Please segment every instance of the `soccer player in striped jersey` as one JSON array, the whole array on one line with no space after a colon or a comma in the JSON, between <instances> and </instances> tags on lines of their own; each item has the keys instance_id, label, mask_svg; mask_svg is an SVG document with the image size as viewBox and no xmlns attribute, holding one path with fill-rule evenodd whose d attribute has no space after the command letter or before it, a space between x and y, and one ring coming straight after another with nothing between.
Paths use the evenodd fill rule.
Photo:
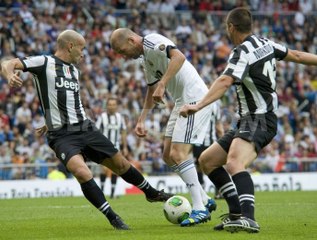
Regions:
<instances>
[{"instance_id":1,"label":"soccer player in striped jersey","mask_svg":"<svg viewBox=\"0 0 317 240\"><path fill-rule=\"evenodd\" d=\"M114 228L121 230L128 230L129 228L115 212L113 211L100 188L93 179L92 173L84 161L90 160L108 167L112 170L127 182L136 186L145 193L146 199L151 202L160 201L165 201L173 195L155 189L147 182L139 171L135 169L114 145L96 128L94 123L87 118L80 97L80 87L79 85L80 73L76 66L83 59L83 50L86 44L84 37L76 31L70 30L65 30L58 35L55 55L47 55L33 56L21 59L17 58L5 61L1 64L4 77L8 80L10 87L21 87L23 82L15 70L22 70L32 73L44 114L47 131L47 137L49 145L55 151L56 155L66 167L75 177L80 184L84 195L100 212L104 214ZM46 128L41 128L38 133L44 133Z\"/></svg>"},{"instance_id":2,"label":"soccer player in striped jersey","mask_svg":"<svg viewBox=\"0 0 317 240\"><path fill-rule=\"evenodd\" d=\"M192 197L193 210L190 216L181 223L181 226L189 226L205 222L211 219L210 212L216 208L214 200L209 197L203 189L199 182L194 161L190 156L193 144L201 144L205 137L210 119L210 107L188 118L179 117L179 109L184 103L193 104L200 100L207 93L208 89L206 85L193 66L171 40L159 34L153 33L142 37L129 29L121 28L113 32L110 39L111 47L118 53L122 55L127 59L140 59L145 71L145 79L148 86L144 106L135 128L136 135L140 137L145 137L147 133L144 123L149 112L155 105L155 103L164 103L164 99L165 89L169 92L175 104L167 124L164 141L163 159L182 179L186 184Z\"/></svg>"},{"instance_id":3,"label":"soccer player in striped jersey","mask_svg":"<svg viewBox=\"0 0 317 240\"><path fill-rule=\"evenodd\" d=\"M214 81L206 96L195 105L186 105L181 108L180 114L185 117L198 112L206 106L222 97L229 87L235 86L238 100L240 120L238 121L236 129L228 131L225 135L203 152L199 160L201 167L225 198L229 207L229 213L219 225L215 226L215 230L227 230L231 232L240 231L259 232L260 228L255 219L254 185L250 175L246 169L257 157L259 151L271 141L276 134L277 128L277 120L278 100L276 90L276 61L282 60L309 65L317 65L317 55L289 49L285 46L274 42L268 39L257 36L252 33L252 17L250 11L244 8L237 8L228 13L226 20L226 29L229 37L235 46L229 57L227 66L222 75ZM222 166L226 164L226 171Z\"/></svg>"},{"instance_id":4,"label":"soccer player in striped jersey","mask_svg":"<svg viewBox=\"0 0 317 240\"><path fill-rule=\"evenodd\" d=\"M103 134L105 136L114 144L117 149L121 149L122 145L122 152L125 157L128 151L127 145L126 134L126 125L124 117L118 112L118 99L114 97L109 97L106 102L106 111L101 114L96 121L96 125L100 130ZM107 175L111 178L111 185L110 198L114 198L114 195L117 182L117 175L108 168L104 166L101 166L100 181L100 187L103 192L105 184Z\"/></svg>"}]
</instances>

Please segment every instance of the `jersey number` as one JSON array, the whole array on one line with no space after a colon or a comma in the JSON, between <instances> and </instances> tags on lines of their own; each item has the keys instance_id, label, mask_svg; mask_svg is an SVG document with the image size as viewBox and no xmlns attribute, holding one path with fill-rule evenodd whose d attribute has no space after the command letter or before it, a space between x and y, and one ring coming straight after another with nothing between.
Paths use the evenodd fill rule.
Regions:
<instances>
[{"instance_id":1,"label":"jersey number","mask_svg":"<svg viewBox=\"0 0 317 240\"><path fill-rule=\"evenodd\" d=\"M274 58L270 61L266 61L263 68L263 75L267 77L268 76L271 82L271 88L274 90L276 90L276 59Z\"/></svg>"}]
</instances>

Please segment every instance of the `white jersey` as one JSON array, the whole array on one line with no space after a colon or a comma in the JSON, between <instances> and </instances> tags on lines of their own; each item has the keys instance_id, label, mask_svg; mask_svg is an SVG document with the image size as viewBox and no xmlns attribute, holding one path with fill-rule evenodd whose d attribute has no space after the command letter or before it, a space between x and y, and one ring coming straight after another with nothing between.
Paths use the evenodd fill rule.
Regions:
<instances>
[{"instance_id":1,"label":"white jersey","mask_svg":"<svg viewBox=\"0 0 317 240\"><path fill-rule=\"evenodd\" d=\"M154 33L152 34L146 35L143 39L144 56L142 56L142 64L144 68L147 83L149 86L153 85L158 82L166 71L170 61L169 56L169 50L172 48L176 48L176 46L172 41L165 37L159 34ZM167 85L167 89L174 101L176 105L182 105L186 103L192 103L201 100L204 95L208 92L208 88L194 67L189 61L185 60L182 66L175 76L169 81Z\"/></svg>"}]
</instances>

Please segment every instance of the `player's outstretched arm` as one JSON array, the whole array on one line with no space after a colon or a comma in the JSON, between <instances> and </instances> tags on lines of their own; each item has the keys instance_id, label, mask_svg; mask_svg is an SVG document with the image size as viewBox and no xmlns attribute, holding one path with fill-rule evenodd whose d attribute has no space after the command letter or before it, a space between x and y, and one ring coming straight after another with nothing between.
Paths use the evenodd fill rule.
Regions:
<instances>
[{"instance_id":1,"label":"player's outstretched arm","mask_svg":"<svg viewBox=\"0 0 317 240\"><path fill-rule=\"evenodd\" d=\"M288 49L288 53L287 55L284 59L285 61L289 61L297 63L299 63L307 65L317 65L317 55L311 53L299 51L297 50Z\"/></svg>"},{"instance_id":2,"label":"player's outstretched arm","mask_svg":"<svg viewBox=\"0 0 317 240\"><path fill-rule=\"evenodd\" d=\"M148 113L154 106L154 102L152 97L154 90L155 92L156 85L152 85L154 86L148 86L146 96L144 102L143 108L137 122L136 126L134 130L137 136L140 137L145 137L147 133L147 132L145 129L144 123L146 119Z\"/></svg>"},{"instance_id":3,"label":"player's outstretched arm","mask_svg":"<svg viewBox=\"0 0 317 240\"><path fill-rule=\"evenodd\" d=\"M180 115L184 117L186 117L189 115L193 114L208 105L217 100L221 98L231 85L233 84L234 80L232 77L225 75L221 75L221 76L217 78L213 84L211 86L208 92L201 101L200 101L195 105L187 105L183 106L180 110Z\"/></svg>"},{"instance_id":4,"label":"player's outstretched arm","mask_svg":"<svg viewBox=\"0 0 317 240\"><path fill-rule=\"evenodd\" d=\"M21 59L16 58L15 59L7 60L3 61L1 64L1 71L3 75L7 80L10 87L18 87L22 86L23 81L19 76L20 72L19 71L17 72L16 70L21 70L25 68L20 60Z\"/></svg>"}]
</instances>

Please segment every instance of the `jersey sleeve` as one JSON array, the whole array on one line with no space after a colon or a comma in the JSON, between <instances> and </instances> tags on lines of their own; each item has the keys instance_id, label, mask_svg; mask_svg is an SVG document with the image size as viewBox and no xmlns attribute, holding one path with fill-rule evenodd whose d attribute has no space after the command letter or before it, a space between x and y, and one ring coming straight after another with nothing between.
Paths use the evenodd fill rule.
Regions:
<instances>
[{"instance_id":1,"label":"jersey sleeve","mask_svg":"<svg viewBox=\"0 0 317 240\"><path fill-rule=\"evenodd\" d=\"M274 54L277 60L282 60L286 57L288 53L288 49L287 47L282 45L278 43L276 43L272 41L270 41L270 43L273 47L274 51Z\"/></svg>"},{"instance_id":2,"label":"jersey sleeve","mask_svg":"<svg viewBox=\"0 0 317 240\"><path fill-rule=\"evenodd\" d=\"M242 48L236 47L238 48L233 49L229 57L227 66L226 67L222 75L226 75L230 76L235 79L235 83L240 82L244 79L247 74L249 70L249 63L245 50L244 52Z\"/></svg>"},{"instance_id":3,"label":"jersey sleeve","mask_svg":"<svg viewBox=\"0 0 317 240\"><path fill-rule=\"evenodd\" d=\"M46 60L45 56L32 56L30 57L20 58L20 60L22 63L24 67L23 71L28 72L30 72L34 74L39 74L44 69Z\"/></svg>"},{"instance_id":4,"label":"jersey sleeve","mask_svg":"<svg viewBox=\"0 0 317 240\"><path fill-rule=\"evenodd\" d=\"M170 51L171 49L175 49L177 48L174 43L165 41L164 43L163 41L155 45L153 51L154 51L158 54L163 56L167 58L170 58Z\"/></svg>"}]
</instances>

